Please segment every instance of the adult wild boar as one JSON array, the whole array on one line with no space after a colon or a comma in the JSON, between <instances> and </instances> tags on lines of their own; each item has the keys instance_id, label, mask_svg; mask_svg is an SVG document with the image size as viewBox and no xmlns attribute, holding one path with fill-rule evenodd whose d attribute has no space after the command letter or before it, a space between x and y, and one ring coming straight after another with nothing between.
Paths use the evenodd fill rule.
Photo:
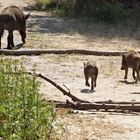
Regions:
<instances>
[{"instance_id":1,"label":"adult wild boar","mask_svg":"<svg viewBox=\"0 0 140 140\"><path fill-rule=\"evenodd\" d=\"M26 21L28 18L30 14L30 13L26 15L24 15L23 11L17 7L15 6L10 6L5 8L1 11L0 16L0 49L1 47L1 38L4 32L4 30L8 30L7 44L7 48L10 49L14 46L13 36L13 32L14 30L18 30L21 36L23 44L24 42L25 44L26 32Z\"/></svg>"},{"instance_id":2,"label":"adult wild boar","mask_svg":"<svg viewBox=\"0 0 140 140\"><path fill-rule=\"evenodd\" d=\"M90 77L91 79L91 90L94 90L94 87L96 87L96 83L98 74L98 69L96 65L93 65L89 62L85 63L84 64L84 70L85 80L85 84L86 86L90 86L89 82L88 81Z\"/></svg>"},{"instance_id":3,"label":"adult wild boar","mask_svg":"<svg viewBox=\"0 0 140 140\"><path fill-rule=\"evenodd\" d=\"M128 72L128 68L130 68L134 71L133 72L132 74L136 84L138 81L139 79L140 81L140 74L139 76L140 66L140 54L134 51L128 51L128 52L122 55L122 63L121 70L125 70L125 75L124 79L127 79ZM135 78L135 71L137 75Z\"/></svg>"}]
</instances>

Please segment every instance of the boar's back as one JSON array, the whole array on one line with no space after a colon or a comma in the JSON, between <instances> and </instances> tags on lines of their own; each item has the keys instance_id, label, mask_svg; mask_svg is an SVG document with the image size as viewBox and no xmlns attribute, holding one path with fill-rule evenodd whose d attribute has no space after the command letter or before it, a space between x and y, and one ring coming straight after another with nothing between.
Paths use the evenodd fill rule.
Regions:
<instances>
[{"instance_id":1,"label":"boar's back","mask_svg":"<svg viewBox=\"0 0 140 140\"><path fill-rule=\"evenodd\" d=\"M25 28L25 24L26 20L24 15L22 11L22 9L21 11L18 7L14 6L10 6L5 8L1 11L0 18L1 24L3 24L4 28L4 29L9 30L18 30L23 29Z\"/></svg>"}]
</instances>

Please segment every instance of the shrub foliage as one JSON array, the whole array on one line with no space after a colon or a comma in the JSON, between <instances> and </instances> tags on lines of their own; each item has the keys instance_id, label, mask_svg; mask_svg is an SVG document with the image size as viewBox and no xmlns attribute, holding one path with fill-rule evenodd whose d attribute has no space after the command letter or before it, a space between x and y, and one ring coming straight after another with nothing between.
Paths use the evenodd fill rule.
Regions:
<instances>
[{"instance_id":1,"label":"shrub foliage","mask_svg":"<svg viewBox=\"0 0 140 140\"><path fill-rule=\"evenodd\" d=\"M46 101L45 101L41 98L41 94L39 94L39 85L40 85L36 78L35 74L29 76L26 71L21 62L21 61L5 59L0 59L0 113L0 138L9 140L11 139L18 140L22 139L23 140L31 140L42 139L46 140L52 138L54 133L53 129L53 125L56 119L56 114L54 109L54 105L48 105Z\"/></svg>"},{"instance_id":2,"label":"shrub foliage","mask_svg":"<svg viewBox=\"0 0 140 140\"><path fill-rule=\"evenodd\" d=\"M126 21L128 17L129 18L131 22L132 18L132 17L136 17L136 19L140 19L139 18L135 16L140 15L136 13L140 13L140 9L139 4L140 6L140 1L138 0L131 1L131 0L127 1L129 0L36 0L36 5L37 9L43 10L48 9L46 10L51 10L56 12L59 14L69 16L82 16L94 19L97 21L112 24L117 23L121 21ZM133 16L132 14L133 12Z\"/></svg>"}]
</instances>

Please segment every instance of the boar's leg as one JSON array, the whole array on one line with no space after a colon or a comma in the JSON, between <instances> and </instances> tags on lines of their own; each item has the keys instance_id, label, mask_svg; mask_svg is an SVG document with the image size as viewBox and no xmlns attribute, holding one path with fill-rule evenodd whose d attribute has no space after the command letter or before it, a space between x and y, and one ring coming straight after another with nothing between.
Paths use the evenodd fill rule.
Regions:
<instances>
[{"instance_id":1,"label":"boar's leg","mask_svg":"<svg viewBox=\"0 0 140 140\"><path fill-rule=\"evenodd\" d=\"M136 78L135 83L138 83L140 77L139 76L139 65L138 63L135 69L136 73L137 73L137 77Z\"/></svg>"},{"instance_id":2,"label":"boar's leg","mask_svg":"<svg viewBox=\"0 0 140 140\"><path fill-rule=\"evenodd\" d=\"M85 83L86 86L90 86L89 81L88 83L89 78L86 74L85 78L86 82Z\"/></svg>"},{"instance_id":3,"label":"boar's leg","mask_svg":"<svg viewBox=\"0 0 140 140\"><path fill-rule=\"evenodd\" d=\"M94 87L96 87L97 78L98 74L97 76L96 74L94 82Z\"/></svg>"},{"instance_id":4,"label":"boar's leg","mask_svg":"<svg viewBox=\"0 0 140 140\"><path fill-rule=\"evenodd\" d=\"M95 90L94 89L93 81L95 84L95 82L94 78L91 78L91 90Z\"/></svg>"},{"instance_id":5,"label":"boar's leg","mask_svg":"<svg viewBox=\"0 0 140 140\"><path fill-rule=\"evenodd\" d=\"M137 75L137 77L135 83L138 83L139 77L139 71L140 70L136 71Z\"/></svg>"},{"instance_id":6,"label":"boar's leg","mask_svg":"<svg viewBox=\"0 0 140 140\"><path fill-rule=\"evenodd\" d=\"M12 49L10 48L14 47L13 36L13 30L9 30L8 32L9 32L8 38L8 42L7 49Z\"/></svg>"},{"instance_id":7,"label":"boar's leg","mask_svg":"<svg viewBox=\"0 0 140 140\"><path fill-rule=\"evenodd\" d=\"M133 69L136 71L137 75L135 82L135 83L139 83L138 82L140 79L140 61L139 63L140 59L138 58L136 58L136 60L138 59L138 61L135 62L137 62L136 67Z\"/></svg>"},{"instance_id":8,"label":"boar's leg","mask_svg":"<svg viewBox=\"0 0 140 140\"><path fill-rule=\"evenodd\" d=\"M1 39L3 35L4 31L4 29L2 25L0 25L0 50L1 48Z\"/></svg>"},{"instance_id":9,"label":"boar's leg","mask_svg":"<svg viewBox=\"0 0 140 140\"><path fill-rule=\"evenodd\" d=\"M133 68L132 72L133 70L132 75L134 80L136 80L135 71Z\"/></svg>"},{"instance_id":10,"label":"boar's leg","mask_svg":"<svg viewBox=\"0 0 140 140\"><path fill-rule=\"evenodd\" d=\"M25 43L26 41L25 42L26 35L26 31L25 30L21 30L19 31L22 39L22 42Z\"/></svg>"},{"instance_id":11,"label":"boar's leg","mask_svg":"<svg viewBox=\"0 0 140 140\"><path fill-rule=\"evenodd\" d=\"M126 68L125 71L125 75L124 79L127 79L128 72L128 68Z\"/></svg>"},{"instance_id":12,"label":"boar's leg","mask_svg":"<svg viewBox=\"0 0 140 140\"><path fill-rule=\"evenodd\" d=\"M2 37L0 33L0 50L1 48L1 37Z\"/></svg>"}]
</instances>

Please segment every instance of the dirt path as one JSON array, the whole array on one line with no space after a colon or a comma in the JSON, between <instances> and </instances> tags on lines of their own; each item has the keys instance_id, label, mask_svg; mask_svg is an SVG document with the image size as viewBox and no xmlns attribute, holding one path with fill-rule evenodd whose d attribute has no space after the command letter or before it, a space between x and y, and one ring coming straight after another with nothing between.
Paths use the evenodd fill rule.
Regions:
<instances>
[{"instance_id":1,"label":"dirt path","mask_svg":"<svg viewBox=\"0 0 140 140\"><path fill-rule=\"evenodd\" d=\"M93 23L87 20L63 18L59 18L57 17L51 16L51 14L47 12L41 12L33 11L31 10L31 15L27 22L27 43L25 44L25 48L43 48L62 49L60 48L66 49L70 49L72 48L92 50L107 51L124 51L132 49L139 50L140 43L139 32L139 28L134 32L133 33L132 27L127 27L119 25L115 26L111 26L100 24ZM3 1L1 0L0 3L0 8L2 8L8 5L16 5L22 8L26 9L30 9L30 5L33 3L29 1L31 0L14 0L10 1L10 0ZM18 32L15 32L15 43L16 45L22 42L21 41L21 40ZM2 40L4 49L6 46L6 37L7 35L6 32ZM26 10L25 12L30 11L30 10Z\"/></svg>"},{"instance_id":2,"label":"dirt path","mask_svg":"<svg viewBox=\"0 0 140 140\"><path fill-rule=\"evenodd\" d=\"M37 72L41 73L47 76L62 86L65 84L71 91L71 93L80 98L86 100L93 101L110 100L108 99L119 101L140 101L140 84L133 84L131 72L129 72L128 84L123 80L124 72L120 70L121 61L121 57L103 57L93 56L71 55L43 55L39 56L29 56L31 57L24 56L24 63L27 69L31 70L34 63L37 65ZM32 11L31 17L28 22L27 35L27 42L24 49L29 48L48 48L54 49L59 48L68 49L72 48L77 49L102 50L107 51L120 50L125 51L123 50L134 49L139 50L139 38L137 36L139 32L138 31L132 34L125 27L123 31L121 27L109 27L101 24L97 25L85 22L82 23L79 21L71 19L53 17L48 13ZM140 130L139 126L140 114L138 113L129 114L114 113L92 112L87 112L76 114L72 113L70 114L68 110L60 110L59 115L59 120L64 123L65 132L61 138L63 140L94 140L92 139L101 140L119 140L117 139L126 140L140 140ZM97 85L95 92L91 92L88 87L84 86L83 63L85 61L96 62L99 69L99 75ZM46 99L49 99L65 101L67 99L58 90L48 83L41 81L41 91ZM17 0L8 0L4 1L0 0L0 9L8 5L17 5L22 8L28 6L29 1ZM15 32L15 44L19 44L21 41L18 32ZM4 49L6 46L6 37L7 33L6 31L2 40L2 45ZM19 59L23 57L16 57L12 56L8 58L15 59Z\"/></svg>"},{"instance_id":3,"label":"dirt path","mask_svg":"<svg viewBox=\"0 0 140 140\"><path fill-rule=\"evenodd\" d=\"M93 56L71 55L42 55L40 56L32 56L28 57L26 56L22 57L22 61L23 59L25 65L28 70L32 70L32 66L36 63L36 72L45 75L53 80L61 86L64 84L70 89L72 94L81 99L92 101L112 100L119 101L140 101L140 89L139 84L133 84L132 74L129 70L128 81L128 85L123 79L124 75L124 71L120 71L120 65L121 57L103 57ZM94 112L95 111L88 112L84 112L76 114L68 110L59 110L59 120L64 123L65 132L61 138L63 140L71 140L76 139L81 140L85 139L114 140L120 139L125 140L131 139L130 140L136 139L136 140L140 138L140 130L139 125L140 113L116 113ZM84 86L83 62L88 60L93 63L96 62L99 69L99 75L97 83L97 87L94 92L91 92L88 87ZM64 101L69 98L63 96L63 94L50 84L41 80L41 92L45 98L51 100ZM21 57L16 57L16 59L20 59Z\"/></svg>"}]
</instances>

